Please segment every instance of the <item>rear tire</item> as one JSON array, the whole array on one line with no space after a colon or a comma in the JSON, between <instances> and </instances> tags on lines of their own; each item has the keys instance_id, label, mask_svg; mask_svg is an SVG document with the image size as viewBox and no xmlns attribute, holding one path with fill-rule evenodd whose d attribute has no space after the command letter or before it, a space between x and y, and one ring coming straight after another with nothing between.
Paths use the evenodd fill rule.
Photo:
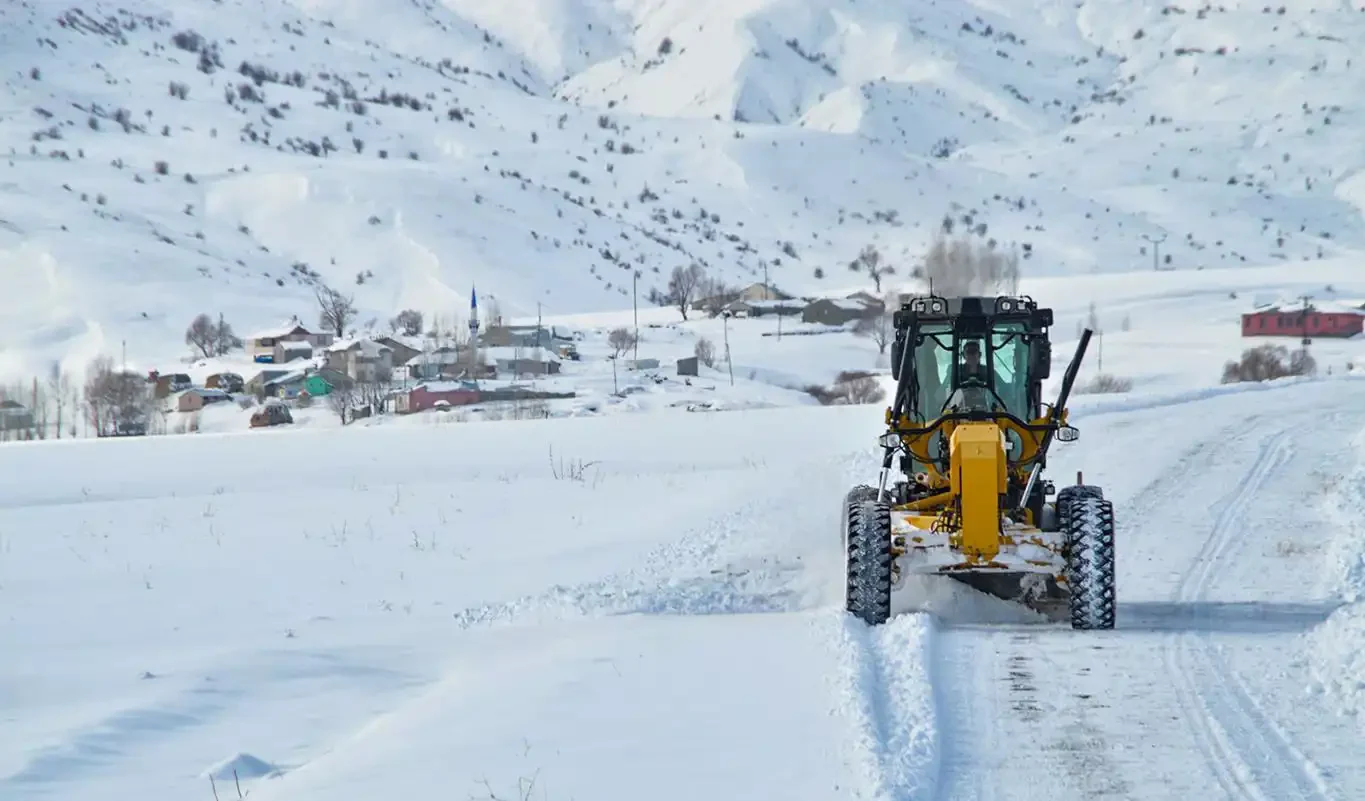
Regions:
<instances>
[{"instance_id":1,"label":"rear tire","mask_svg":"<svg viewBox=\"0 0 1365 801\"><path fill-rule=\"evenodd\" d=\"M890 616L890 599L892 588L892 538L890 505L874 500L855 502L851 498L846 513L846 610L867 624L874 626L886 623Z\"/></svg>"},{"instance_id":2,"label":"rear tire","mask_svg":"<svg viewBox=\"0 0 1365 801\"><path fill-rule=\"evenodd\" d=\"M1070 592L1069 605L1072 628L1079 630L1105 630L1114 628L1116 616L1115 556L1114 519L1112 503L1101 498L1096 488L1094 493L1078 493L1064 503L1058 502L1059 521L1066 538L1066 576Z\"/></svg>"}]
</instances>

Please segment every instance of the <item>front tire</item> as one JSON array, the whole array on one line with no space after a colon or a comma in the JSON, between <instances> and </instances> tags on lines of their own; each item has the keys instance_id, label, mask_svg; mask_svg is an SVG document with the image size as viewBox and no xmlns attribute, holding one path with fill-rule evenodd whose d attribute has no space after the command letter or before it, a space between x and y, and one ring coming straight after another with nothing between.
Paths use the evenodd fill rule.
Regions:
<instances>
[{"instance_id":1,"label":"front tire","mask_svg":"<svg viewBox=\"0 0 1365 801\"><path fill-rule=\"evenodd\" d=\"M890 506L883 502L870 500L848 504L846 519L846 610L870 626L886 623L890 616L890 600L892 589L892 535Z\"/></svg>"},{"instance_id":2,"label":"front tire","mask_svg":"<svg viewBox=\"0 0 1365 801\"><path fill-rule=\"evenodd\" d=\"M1072 628L1079 630L1106 630L1115 628L1117 607L1116 603L1114 518L1112 502L1104 500L1096 493L1079 493L1058 505L1059 520L1066 539L1066 576L1070 591L1069 606Z\"/></svg>"}]
</instances>

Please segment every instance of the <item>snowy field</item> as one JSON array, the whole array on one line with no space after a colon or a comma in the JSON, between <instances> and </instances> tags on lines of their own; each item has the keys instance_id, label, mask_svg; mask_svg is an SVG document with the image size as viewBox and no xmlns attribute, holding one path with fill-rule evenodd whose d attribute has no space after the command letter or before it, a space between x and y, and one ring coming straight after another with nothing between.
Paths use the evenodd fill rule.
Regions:
<instances>
[{"instance_id":1,"label":"snowy field","mask_svg":"<svg viewBox=\"0 0 1365 801\"><path fill-rule=\"evenodd\" d=\"M1118 631L1078 634L943 584L912 585L896 602L903 614L875 632L842 616L838 502L848 485L875 476L875 407L801 408L710 414L665 412L609 418L177 437L9 445L0 468L0 688L0 797L9 799L190 798L235 797L234 776L254 800L513 798L534 779L534 798L698 798L1052 799L1189 797L1360 798L1365 790L1358 749L1360 696L1365 544L1356 518L1365 482L1365 381L1341 378L1130 398L1083 399L1075 411L1082 441L1058 447L1052 474L1060 483L1079 469L1118 503L1121 611Z\"/></svg>"}]
</instances>

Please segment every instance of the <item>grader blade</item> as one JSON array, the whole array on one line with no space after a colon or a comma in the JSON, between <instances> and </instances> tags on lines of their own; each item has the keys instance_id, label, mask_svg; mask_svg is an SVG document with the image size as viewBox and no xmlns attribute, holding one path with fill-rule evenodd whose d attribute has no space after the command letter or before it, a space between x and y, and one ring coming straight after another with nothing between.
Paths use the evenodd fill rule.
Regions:
<instances>
[{"instance_id":1,"label":"grader blade","mask_svg":"<svg viewBox=\"0 0 1365 801\"><path fill-rule=\"evenodd\" d=\"M982 571L954 571L946 574L951 578L987 595L1026 607L1053 622L1064 620L1068 613L1068 594L1054 577L1044 574L1020 571Z\"/></svg>"}]
</instances>

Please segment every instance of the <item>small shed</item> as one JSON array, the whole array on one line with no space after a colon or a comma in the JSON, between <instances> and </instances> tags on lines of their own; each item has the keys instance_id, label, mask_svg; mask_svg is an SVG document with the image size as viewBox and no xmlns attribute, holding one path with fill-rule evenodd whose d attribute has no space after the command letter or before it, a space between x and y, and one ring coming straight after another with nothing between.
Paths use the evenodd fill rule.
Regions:
<instances>
[{"instance_id":1,"label":"small shed","mask_svg":"<svg viewBox=\"0 0 1365 801\"><path fill-rule=\"evenodd\" d=\"M230 400L230 395L221 389L211 388L192 388L181 393L177 400L177 410L181 412L194 412L202 409L207 405Z\"/></svg>"},{"instance_id":2,"label":"small shed","mask_svg":"<svg viewBox=\"0 0 1365 801\"><path fill-rule=\"evenodd\" d=\"M470 384L462 382L452 382L436 381L420 384L407 392L394 395L395 411L399 413L414 413L433 408L442 401L451 406L468 405L479 402L482 394Z\"/></svg>"},{"instance_id":3,"label":"small shed","mask_svg":"<svg viewBox=\"0 0 1365 801\"><path fill-rule=\"evenodd\" d=\"M699 358L694 356L677 359L677 375L682 376L690 376L695 377L699 375Z\"/></svg>"},{"instance_id":4,"label":"small shed","mask_svg":"<svg viewBox=\"0 0 1365 801\"><path fill-rule=\"evenodd\" d=\"M182 373L162 374L154 372L148 376L154 383L154 397L158 399L166 398L175 393L183 391L193 386L191 378L186 374Z\"/></svg>"},{"instance_id":5,"label":"small shed","mask_svg":"<svg viewBox=\"0 0 1365 801\"><path fill-rule=\"evenodd\" d=\"M29 429L33 427L34 419L32 412L22 404L11 399L2 399L0 403L0 432L12 431Z\"/></svg>"},{"instance_id":6,"label":"small shed","mask_svg":"<svg viewBox=\"0 0 1365 801\"><path fill-rule=\"evenodd\" d=\"M312 359L314 352L314 347L311 341L281 341L276 344L273 353L274 363L281 364L301 359Z\"/></svg>"},{"instance_id":7,"label":"small shed","mask_svg":"<svg viewBox=\"0 0 1365 801\"><path fill-rule=\"evenodd\" d=\"M244 387L244 380L240 374L229 372L223 372L208 376L205 382L205 387L210 388L221 389L227 392L234 393L239 393L243 391Z\"/></svg>"},{"instance_id":8,"label":"small shed","mask_svg":"<svg viewBox=\"0 0 1365 801\"><path fill-rule=\"evenodd\" d=\"M806 306L802 313L802 322L835 326L840 326L870 316L878 311L877 307L871 306L861 300L855 299L831 299L827 298L814 301Z\"/></svg>"}]
</instances>

